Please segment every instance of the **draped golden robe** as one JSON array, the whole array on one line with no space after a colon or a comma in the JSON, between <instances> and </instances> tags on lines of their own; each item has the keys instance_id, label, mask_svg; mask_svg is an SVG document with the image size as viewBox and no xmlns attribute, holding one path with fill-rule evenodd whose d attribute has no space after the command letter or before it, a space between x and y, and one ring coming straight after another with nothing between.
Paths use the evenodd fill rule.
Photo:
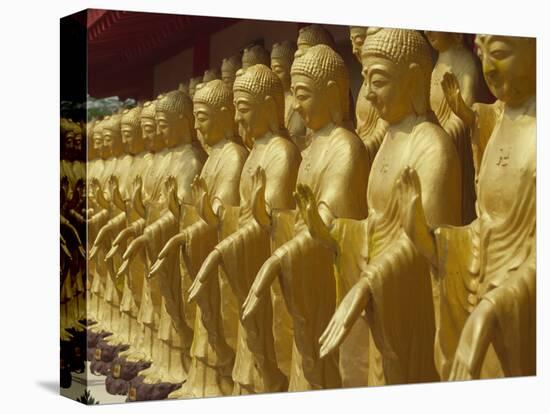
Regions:
<instances>
[{"instance_id":1,"label":"draped golden robe","mask_svg":"<svg viewBox=\"0 0 550 414\"><path fill-rule=\"evenodd\" d=\"M334 256L330 250L312 237L300 218L296 223L293 238L276 250L273 254L281 259L281 287L294 324L294 340L289 389L293 391L339 387L341 383L337 354L321 360L318 354L318 340L335 310L336 300L336 287L334 271ZM322 217L326 219L347 217L357 219L365 217L367 210L365 194L369 168L365 149L359 138L348 130L335 126L327 135L314 137L310 145L303 155L297 182L308 185L312 190Z\"/></svg>"},{"instance_id":2,"label":"draped golden robe","mask_svg":"<svg viewBox=\"0 0 550 414\"><path fill-rule=\"evenodd\" d=\"M298 148L289 140L281 137L272 137L266 142L255 142L244 166L240 181L240 212L238 220L238 229L215 247L222 257L222 266L228 281L237 299L238 306L242 307L256 274L271 252L271 242L283 236L274 228L271 233L265 230L253 219L251 210L252 178L258 167L265 169L266 180L265 201L273 215L277 216L277 210L289 210L295 208L292 193L295 187L300 156ZM257 337L239 320L235 360L232 375L235 384L233 393L238 394L281 391L287 388L287 381L278 363L277 357L281 358L281 366L285 365L284 358L288 359L289 330L288 323L284 326L284 316L279 320L283 326L273 326L273 309L271 301L267 300L260 305L260 309L250 322L254 324L257 330ZM281 302L279 298L273 302L280 308Z\"/></svg>"},{"instance_id":3,"label":"draped golden robe","mask_svg":"<svg viewBox=\"0 0 550 414\"><path fill-rule=\"evenodd\" d=\"M500 334L489 348L481 370L481 378L517 375L534 375L536 367L536 340L535 263L536 243L535 239L536 221L535 175L536 171L536 123L534 102L521 115L507 116L503 103L498 102L492 105L476 105L477 124L474 143L481 160L478 177L478 218L467 227L444 227L436 230L436 236L439 258L439 274L442 289L441 304L441 321L437 337L436 358L443 379L448 378L462 329L468 317L478 303L485 299L493 303L496 311Z\"/></svg>"}]
</instances>

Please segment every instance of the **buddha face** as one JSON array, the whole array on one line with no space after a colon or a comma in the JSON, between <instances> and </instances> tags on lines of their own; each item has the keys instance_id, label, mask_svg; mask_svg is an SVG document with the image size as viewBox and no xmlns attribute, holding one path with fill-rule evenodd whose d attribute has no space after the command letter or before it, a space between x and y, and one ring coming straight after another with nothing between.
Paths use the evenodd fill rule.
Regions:
<instances>
[{"instance_id":1,"label":"buddha face","mask_svg":"<svg viewBox=\"0 0 550 414\"><path fill-rule=\"evenodd\" d=\"M97 154L102 154L103 142L102 133L100 132L94 132L92 136L92 143L94 150Z\"/></svg>"},{"instance_id":2,"label":"buddha face","mask_svg":"<svg viewBox=\"0 0 550 414\"><path fill-rule=\"evenodd\" d=\"M121 130L122 142L125 147L125 152L132 154L137 154L142 151L143 147L143 143L140 137L137 136L138 132L136 130L133 126L129 124L123 123L121 126Z\"/></svg>"},{"instance_id":3,"label":"buddha face","mask_svg":"<svg viewBox=\"0 0 550 414\"><path fill-rule=\"evenodd\" d=\"M429 42L432 47L439 52L445 51L458 42L459 38L456 36L461 36L455 33L446 32L430 31L424 31L425 35Z\"/></svg>"},{"instance_id":4,"label":"buddha face","mask_svg":"<svg viewBox=\"0 0 550 414\"><path fill-rule=\"evenodd\" d=\"M73 144L73 148L76 153L80 152L82 149L82 138L83 138L81 133L75 133L74 135Z\"/></svg>"},{"instance_id":5,"label":"buddha face","mask_svg":"<svg viewBox=\"0 0 550 414\"><path fill-rule=\"evenodd\" d=\"M352 47L352 52L361 64L361 52L366 36L366 29L362 28L350 27L350 39Z\"/></svg>"},{"instance_id":6,"label":"buddha face","mask_svg":"<svg viewBox=\"0 0 550 414\"><path fill-rule=\"evenodd\" d=\"M235 117L235 122L238 124L239 134L245 142L252 142L257 138L264 136L269 130L269 116L271 115L266 113L266 106L264 103L260 102L250 93L242 91L234 91Z\"/></svg>"},{"instance_id":7,"label":"buddha face","mask_svg":"<svg viewBox=\"0 0 550 414\"><path fill-rule=\"evenodd\" d=\"M157 152L164 148L164 143L162 137L157 134L157 129L155 120L151 118L142 117L140 121L142 136L147 150L153 152Z\"/></svg>"},{"instance_id":8,"label":"buddha face","mask_svg":"<svg viewBox=\"0 0 550 414\"><path fill-rule=\"evenodd\" d=\"M409 95L409 77L406 70L388 59L371 55L363 56L363 73L366 94L365 98L369 100L378 112L379 116L390 124L397 123L413 112L413 110Z\"/></svg>"},{"instance_id":9,"label":"buddha face","mask_svg":"<svg viewBox=\"0 0 550 414\"><path fill-rule=\"evenodd\" d=\"M224 130L227 124L223 121L222 117L217 114L215 109L209 105L202 103L194 103L195 127L202 141L207 145L212 146L221 141L224 137Z\"/></svg>"},{"instance_id":10,"label":"buddha face","mask_svg":"<svg viewBox=\"0 0 550 414\"><path fill-rule=\"evenodd\" d=\"M288 91L290 87L290 65L284 59L278 58L271 58L271 69L277 76L281 81L282 84L285 91Z\"/></svg>"},{"instance_id":11,"label":"buddha face","mask_svg":"<svg viewBox=\"0 0 550 414\"><path fill-rule=\"evenodd\" d=\"M478 50L478 54L481 60L485 79L490 90L498 99L512 106L520 105L536 93L536 48L535 39L514 37L496 36L476 36L476 43Z\"/></svg>"},{"instance_id":12,"label":"buddha face","mask_svg":"<svg viewBox=\"0 0 550 414\"><path fill-rule=\"evenodd\" d=\"M117 151L117 139L113 131L104 127L102 135L103 137L103 148L102 150L105 158L113 157Z\"/></svg>"},{"instance_id":13,"label":"buddha face","mask_svg":"<svg viewBox=\"0 0 550 414\"><path fill-rule=\"evenodd\" d=\"M155 116L157 127L157 133L163 138L164 142L167 147L172 147L178 144L180 141L182 134L187 131L187 123L183 117L184 116L178 116L167 112L157 111Z\"/></svg>"},{"instance_id":14,"label":"buddha face","mask_svg":"<svg viewBox=\"0 0 550 414\"><path fill-rule=\"evenodd\" d=\"M297 74L292 76L292 82L291 89L294 99L294 109L299 113L307 127L314 131L318 130L331 121L331 117L330 108L336 104L328 99L328 94L326 89L322 90L316 85L312 78L304 75Z\"/></svg>"}]
</instances>

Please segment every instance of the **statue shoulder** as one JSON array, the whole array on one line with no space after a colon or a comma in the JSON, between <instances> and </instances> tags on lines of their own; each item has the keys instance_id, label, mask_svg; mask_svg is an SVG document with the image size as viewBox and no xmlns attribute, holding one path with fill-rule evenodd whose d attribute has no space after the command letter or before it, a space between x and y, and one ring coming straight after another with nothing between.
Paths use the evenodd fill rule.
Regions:
<instances>
[{"instance_id":1,"label":"statue shoulder","mask_svg":"<svg viewBox=\"0 0 550 414\"><path fill-rule=\"evenodd\" d=\"M296 145L290 139L280 136L276 136L271 140L270 145L271 146L270 150L273 150L285 155L287 157L293 159L300 159L300 151Z\"/></svg>"},{"instance_id":2,"label":"statue shoulder","mask_svg":"<svg viewBox=\"0 0 550 414\"><path fill-rule=\"evenodd\" d=\"M332 134L334 138L334 151L343 151L347 153L354 154L362 155L367 156L365 146L359 136L353 131L344 127L338 127L333 130Z\"/></svg>"},{"instance_id":3,"label":"statue shoulder","mask_svg":"<svg viewBox=\"0 0 550 414\"><path fill-rule=\"evenodd\" d=\"M243 145L230 141L224 146L224 157L229 157L232 161L244 163L244 162L248 155L247 149Z\"/></svg>"},{"instance_id":4,"label":"statue shoulder","mask_svg":"<svg viewBox=\"0 0 550 414\"><path fill-rule=\"evenodd\" d=\"M430 121L424 121L417 125L414 130L413 137L415 150L425 151L429 149L431 151L456 152L453 141L449 134L438 124Z\"/></svg>"}]
</instances>

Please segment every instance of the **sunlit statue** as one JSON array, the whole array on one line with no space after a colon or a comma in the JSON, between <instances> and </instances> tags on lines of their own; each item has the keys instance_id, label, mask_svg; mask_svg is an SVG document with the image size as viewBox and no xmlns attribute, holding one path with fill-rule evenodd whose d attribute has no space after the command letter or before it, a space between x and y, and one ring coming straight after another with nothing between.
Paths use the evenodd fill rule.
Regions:
<instances>
[{"instance_id":1,"label":"sunlit statue","mask_svg":"<svg viewBox=\"0 0 550 414\"><path fill-rule=\"evenodd\" d=\"M238 220L238 230L219 243L203 263L190 290L189 300L201 301L208 297L209 285L216 282L217 269L220 264L237 299L238 306L242 306L255 275L271 252L271 245L277 245L287 236L284 219L279 221L280 212L294 209L295 204L292 196L300 158L299 149L288 139L284 126L284 92L279 78L265 65L255 65L238 73L233 87L236 118L242 138L251 149L240 179L240 208ZM288 389L288 381L282 370L289 366L290 354L290 328L273 323L272 301L266 300L252 319L246 324L239 320L235 362L232 374L234 384L233 394L242 394L280 391ZM262 211L262 221L258 222L253 215L255 210ZM280 301L280 291L274 291L275 299ZM276 229L272 223L279 223Z\"/></svg>"},{"instance_id":2,"label":"sunlit statue","mask_svg":"<svg viewBox=\"0 0 550 414\"><path fill-rule=\"evenodd\" d=\"M223 59L221 67L221 78L224 83L232 90L236 75L237 71L241 68L242 64L242 60L241 56L237 54Z\"/></svg>"},{"instance_id":3,"label":"sunlit statue","mask_svg":"<svg viewBox=\"0 0 550 414\"><path fill-rule=\"evenodd\" d=\"M296 111L294 107L292 93L290 89L290 70L296 50L296 43L289 41L284 41L279 43L275 43L272 48L271 57L271 68L281 81L285 95L285 125L292 140L302 152L307 147L306 136L306 129L301 117Z\"/></svg>"},{"instance_id":4,"label":"sunlit statue","mask_svg":"<svg viewBox=\"0 0 550 414\"><path fill-rule=\"evenodd\" d=\"M244 49L242 56L242 69L246 69L252 66L257 64L261 64L269 66L270 62L270 57L269 53L263 46L259 45L254 45Z\"/></svg>"},{"instance_id":5,"label":"sunlit statue","mask_svg":"<svg viewBox=\"0 0 550 414\"><path fill-rule=\"evenodd\" d=\"M161 180L157 182L155 191L145 203L139 185L134 202L136 210L141 211L145 220L144 227L133 234L137 237L130 242L122 258L123 262L118 271L121 275L129 269L130 262L142 262L147 275L152 262L163 246L177 231L177 226L168 226L169 230L158 232L164 227L156 225L161 221L175 222L174 214L170 208L171 194L179 200L187 204L191 202L191 184L194 177L199 174L206 155L195 138L192 102L188 95L178 90L158 96L155 108L155 119L158 131L164 139L167 150L166 156L158 167L163 170ZM162 384L181 384L185 379L189 362L189 352L192 336L192 330L181 316L180 301L171 298L181 281L178 274L172 273L168 277L145 281L139 313L140 320L147 328L146 342L150 344L150 354L153 355L151 367L139 373L145 379L136 390L136 399L162 399L171 389Z\"/></svg>"},{"instance_id":6,"label":"sunlit statue","mask_svg":"<svg viewBox=\"0 0 550 414\"><path fill-rule=\"evenodd\" d=\"M348 101L349 83L347 69L342 58L327 45L317 45L306 50L302 55L295 58L291 71L292 89L296 108L313 134L310 146L304 152L297 179L298 192L303 187L311 188L317 201L315 208L322 226L331 226L335 219L346 217L356 219L364 218L367 214L366 197L365 193L368 175L368 166L364 146L355 133L342 126L348 114ZM333 267L334 262L331 250L312 236L300 217L295 226L293 238L275 251L258 272L243 309L243 317L246 321L254 316L266 299L270 284L279 277L294 325L294 343L289 390L302 390L339 387L341 383L337 354L324 359L320 359L317 343L319 337L334 312L337 298L337 289Z\"/></svg>"},{"instance_id":7,"label":"sunlit statue","mask_svg":"<svg viewBox=\"0 0 550 414\"><path fill-rule=\"evenodd\" d=\"M462 34L456 33L425 31L426 37L432 46L439 54L432 73L430 101L435 114L440 124L454 141L460 160L462 172L462 224L469 224L475 217L475 203L474 166L471 142L471 131L458 116L453 113L445 98L441 84L444 74L451 71L459 83L463 98L469 107L476 102L485 102L487 98L487 90L483 79L479 62L473 51L466 47Z\"/></svg>"},{"instance_id":8,"label":"sunlit statue","mask_svg":"<svg viewBox=\"0 0 550 414\"><path fill-rule=\"evenodd\" d=\"M431 262L441 281L441 320L437 337L436 358L443 379L462 379L499 376L534 375L536 368L535 268L536 190L536 46L534 38L477 35L476 39L485 79L490 90L498 99L494 104L474 104L471 109L462 97L459 81L450 73L443 77L442 86L450 107L471 130L476 161L480 160L477 177L477 219L466 227L441 227L432 222L422 210L425 205L424 183L415 181L416 171L410 171L406 187L403 218L406 230L420 252Z\"/></svg>"},{"instance_id":9,"label":"sunlit statue","mask_svg":"<svg viewBox=\"0 0 550 414\"><path fill-rule=\"evenodd\" d=\"M198 85L193 101L195 118L195 127L201 134L204 146L208 147L209 156L200 175L193 183L194 195L194 206L182 205L176 208L181 209L179 224L180 232L169 241L160 253L157 261L150 270L151 277L167 277L167 272L179 272L180 250L182 246L183 264L182 278L194 278L206 256L212 251L218 242L237 229L239 198L239 184L242 168L249 152L244 147L234 142L234 110L232 90L220 79ZM190 353L192 359L186 382L181 388L171 393L168 398L215 396L232 394L233 388L232 371L234 360L234 351L237 331L238 313L235 299L223 275L208 285L208 293L198 302L193 328L193 340ZM188 302L180 294L178 300ZM179 291L186 289L191 285L185 285Z\"/></svg>"},{"instance_id":10,"label":"sunlit statue","mask_svg":"<svg viewBox=\"0 0 550 414\"><path fill-rule=\"evenodd\" d=\"M319 339L321 357L327 357L339 347L359 318L366 317L371 333L369 347L369 385L424 382L439 380L434 363L435 318L429 261L419 254L402 228L400 211L401 195L400 177L405 168L415 168L424 189L423 206L430 223L449 224L460 224L460 168L457 154L451 139L437 123L429 105L430 81L432 66L429 45L417 30L377 29L368 32L362 51L363 73L366 85L366 97L372 102L381 118L388 123L388 130L372 166L367 193L369 212L362 228L343 233L337 228L325 227L317 217L316 209L309 207L314 200L304 190L303 202L310 231L336 251L338 267L344 275L348 272L360 272L359 278L344 297L323 334Z\"/></svg>"},{"instance_id":11,"label":"sunlit statue","mask_svg":"<svg viewBox=\"0 0 550 414\"><path fill-rule=\"evenodd\" d=\"M380 119L376 110L372 102L366 99L366 86L363 82L359 91L355 108L356 124L356 132L362 140L367 150L369 161L371 165L385 135L387 127L386 122ZM367 35L367 27L350 26L350 39L354 56L358 59L359 63L362 64L362 57L361 53L364 42Z\"/></svg>"}]
</instances>

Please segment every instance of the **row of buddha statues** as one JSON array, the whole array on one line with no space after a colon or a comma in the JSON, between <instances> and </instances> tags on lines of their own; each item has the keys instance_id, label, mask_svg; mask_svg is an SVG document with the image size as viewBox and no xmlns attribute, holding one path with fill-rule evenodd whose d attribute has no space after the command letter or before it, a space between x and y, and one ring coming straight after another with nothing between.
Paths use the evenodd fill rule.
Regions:
<instances>
[{"instance_id":1,"label":"row of buddha statues","mask_svg":"<svg viewBox=\"0 0 550 414\"><path fill-rule=\"evenodd\" d=\"M535 325L536 39L476 34L474 48L467 45L462 34L385 28L350 27L351 50L361 64L363 80L354 108L351 102L349 72L328 31L319 24L301 28L297 42L277 42L270 53L258 45L245 50L241 58L224 59L219 76L212 70L199 82L194 80L137 107L66 129L87 136L88 154L85 188L73 178L81 173L82 163L73 161L67 192L87 199L79 211L70 195L65 202L87 227L86 253L87 277L70 273L65 313L66 328L86 318L93 371L107 375L109 392L127 394L129 400L197 397L529 375L536 374Z\"/></svg>"}]
</instances>

